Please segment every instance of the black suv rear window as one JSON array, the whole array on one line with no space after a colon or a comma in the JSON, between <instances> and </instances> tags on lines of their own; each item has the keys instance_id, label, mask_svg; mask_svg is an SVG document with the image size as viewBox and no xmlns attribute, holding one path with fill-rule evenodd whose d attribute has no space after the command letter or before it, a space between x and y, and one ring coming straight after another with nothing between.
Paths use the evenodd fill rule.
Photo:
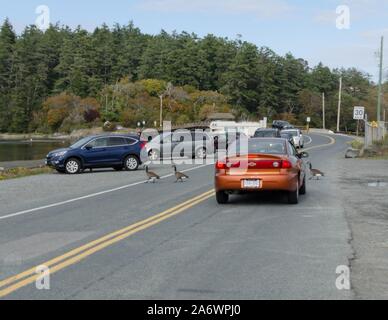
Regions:
<instances>
[{"instance_id":1,"label":"black suv rear window","mask_svg":"<svg viewBox=\"0 0 388 320\"><path fill-rule=\"evenodd\" d=\"M278 135L277 131L273 131L267 130L269 131L258 131L255 133L255 137L277 137Z\"/></svg>"}]
</instances>

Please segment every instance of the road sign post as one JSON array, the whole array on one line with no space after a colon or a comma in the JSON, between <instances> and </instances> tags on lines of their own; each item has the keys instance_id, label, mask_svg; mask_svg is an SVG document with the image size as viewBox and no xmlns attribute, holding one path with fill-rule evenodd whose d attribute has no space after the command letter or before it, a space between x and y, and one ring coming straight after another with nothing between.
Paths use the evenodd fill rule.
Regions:
<instances>
[{"instance_id":1,"label":"road sign post","mask_svg":"<svg viewBox=\"0 0 388 320\"><path fill-rule=\"evenodd\" d=\"M306 119L307 123L307 133L309 133L309 130L311 121L311 117L307 117L307 121Z\"/></svg>"},{"instance_id":2,"label":"road sign post","mask_svg":"<svg viewBox=\"0 0 388 320\"><path fill-rule=\"evenodd\" d=\"M357 137L359 134L359 128L360 120L364 120L365 116L365 107L359 106L355 106L354 108L353 119L356 120L357 120Z\"/></svg>"},{"instance_id":3,"label":"road sign post","mask_svg":"<svg viewBox=\"0 0 388 320\"><path fill-rule=\"evenodd\" d=\"M365 107L359 106L355 106L354 108L353 119L356 120L363 120L365 116Z\"/></svg>"}]
</instances>

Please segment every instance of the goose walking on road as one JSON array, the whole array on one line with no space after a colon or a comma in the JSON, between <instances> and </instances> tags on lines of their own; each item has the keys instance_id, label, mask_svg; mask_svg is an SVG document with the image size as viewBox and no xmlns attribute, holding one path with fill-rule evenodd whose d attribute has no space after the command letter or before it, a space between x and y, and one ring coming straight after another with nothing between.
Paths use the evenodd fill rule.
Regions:
<instances>
[{"instance_id":1,"label":"goose walking on road","mask_svg":"<svg viewBox=\"0 0 388 320\"><path fill-rule=\"evenodd\" d=\"M177 171L177 169L176 165L173 165L175 175L176 179L175 183L179 182L177 181L184 182L184 179L189 179L189 177L185 174L181 172Z\"/></svg>"},{"instance_id":2,"label":"goose walking on road","mask_svg":"<svg viewBox=\"0 0 388 320\"><path fill-rule=\"evenodd\" d=\"M147 182L145 183L153 182L151 183L155 183L157 181L155 180L160 180L160 176L155 173L151 171L150 172L148 166L145 167L146 171L146 174L148 178Z\"/></svg>"},{"instance_id":3,"label":"goose walking on road","mask_svg":"<svg viewBox=\"0 0 388 320\"><path fill-rule=\"evenodd\" d=\"M312 165L313 164L309 163L310 171L311 175L310 180L314 179L312 178L316 178L318 181L320 177L324 177L326 175L323 172L317 169L313 169Z\"/></svg>"}]
</instances>

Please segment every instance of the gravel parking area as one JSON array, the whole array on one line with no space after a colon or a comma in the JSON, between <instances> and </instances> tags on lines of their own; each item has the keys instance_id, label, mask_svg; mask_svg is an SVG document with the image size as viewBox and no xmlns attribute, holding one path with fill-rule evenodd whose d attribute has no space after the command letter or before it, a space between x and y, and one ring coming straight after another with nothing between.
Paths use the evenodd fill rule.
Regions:
<instances>
[{"instance_id":1,"label":"gravel parking area","mask_svg":"<svg viewBox=\"0 0 388 320\"><path fill-rule=\"evenodd\" d=\"M348 159L339 161L339 178L340 189L343 193L343 198L346 215L352 234L352 244L355 254L353 261L351 261L352 270L351 275L352 285L357 299L388 299L388 185L388 160L380 160Z\"/></svg>"}]
</instances>

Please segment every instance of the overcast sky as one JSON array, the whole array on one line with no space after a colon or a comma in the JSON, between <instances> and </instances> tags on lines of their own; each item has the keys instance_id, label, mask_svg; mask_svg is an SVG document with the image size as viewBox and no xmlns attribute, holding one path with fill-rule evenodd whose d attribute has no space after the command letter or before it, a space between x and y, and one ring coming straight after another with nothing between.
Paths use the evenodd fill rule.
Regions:
<instances>
[{"instance_id":1,"label":"overcast sky","mask_svg":"<svg viewBox=\"0 0 388 320\"><path fill-rule=\"evenodd\" d=\"M104 22L111 26L116 22L124 24L132 20L143 32L157 34L162 29L170 32L174 30L192 32L202 36L209 33L234 39L241 35L243 39L254 43L259 46L267 46L281 54L290 52L297 57L304 58L313 66L321 61L332 68L341 67L355 67L371 74L373 79L377 79L378 69L378 60L375 54L379 49L381 35L385 35L387 39L385 56L388 67L388 0L236 0L113 0L109 1L97 0L16 0L10 1L0 0L0 19L9 18L18 33L27 25L35 23L38 16L35 11L39 5L47 5L50 10L50 19L53 23L58 22L74 27L78 25L90 30ZM337 29L337 20L339 16L346 17L346 11L335 12L340 5L347 5L350 11L350 29ZM341 20L340 26L346 26L346 20Z\"/></svg>"}]
</instances>

